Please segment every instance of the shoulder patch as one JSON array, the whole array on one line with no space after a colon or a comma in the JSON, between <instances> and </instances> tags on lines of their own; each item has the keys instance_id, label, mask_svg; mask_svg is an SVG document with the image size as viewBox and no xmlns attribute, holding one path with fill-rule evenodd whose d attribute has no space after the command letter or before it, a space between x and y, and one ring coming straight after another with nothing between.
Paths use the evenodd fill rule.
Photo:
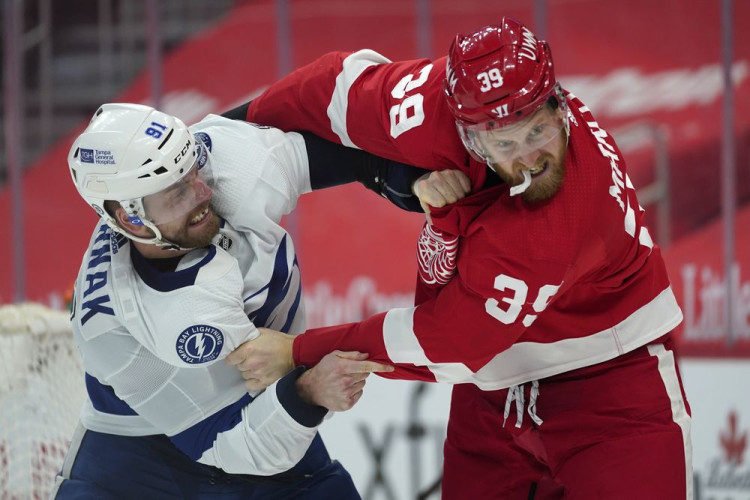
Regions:
<instances>
[{"instance_id":1,"label":"shoulder patch","mask_svg":"<svg viewBox=\"0 0 750 500\"><path fill-rule=\"evenodd\" d=\"M212 142L211 138L209 134L205 132L196 132L195 135L197 137L201 140L203 144L207 147L208 151L212 151Z\"/></svg>"},{"instance_id":2,"label":"shoulder patch","mask_svg":"<svg viewBox=\"0 0 750 500\"><path fill-rule=\"evenodd\" d=\"M176 345L176 350L179 357L187 364L199 364L212 361L217 358L223 347L224 340L222 332L217 328L207 325L193 325L182 331L177 340Z\"/></svg>"},{"instance_id":3,"label":"shoulder patch","mask_svg":"<svg viewBox=\"0 0 750 500\"><path fill-rule=\"evenodd\" d=\"M207 133L203 132L198 132L194 134L197 139L197 156L198 168L200 169L204 167L208 161L209 154L212 150L212 142L211 138Z\"/></svg>"}]
</instances>

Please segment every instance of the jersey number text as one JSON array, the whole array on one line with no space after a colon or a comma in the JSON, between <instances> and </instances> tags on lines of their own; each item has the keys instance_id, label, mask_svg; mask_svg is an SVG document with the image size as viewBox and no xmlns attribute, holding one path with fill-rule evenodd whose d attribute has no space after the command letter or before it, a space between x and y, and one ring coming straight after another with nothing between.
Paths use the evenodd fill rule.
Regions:
<instances>
[{"instance_id":1,"label":"jersey number text","mask_svg":"<svg viewBox=\"0 0 750 500\"><path fill-rule=\"evenodd\" d=\"M402 101L389 109L390 123L390 134L394 139L403 133L422 124L425 118L423 106L423 95L418 93L405 97L408 92L422 85L426 82L433 65L429 64L420 70L418 76L414 74L410 74L401 79L391 92L391 96L395 99L399 99Z\"/></svg>"}]
</instances>

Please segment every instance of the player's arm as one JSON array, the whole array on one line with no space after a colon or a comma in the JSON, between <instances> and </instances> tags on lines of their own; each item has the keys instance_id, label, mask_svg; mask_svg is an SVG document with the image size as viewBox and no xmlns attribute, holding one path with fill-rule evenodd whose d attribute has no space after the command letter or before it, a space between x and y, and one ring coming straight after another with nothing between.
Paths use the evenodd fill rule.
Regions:
<instances>
[{"instance_id":1,"label":"player's arm","mask_svg":"<svg viewBox=\"0 0 750 500\"><path fill-rule=\"evenodd\" d=\"M332 129L327 113L336 84L336 80L343 68L343 62L349 54L345 52L331 52L277 81L262 94L247 105L241 106L226 113L228 117L265 125L270 125L285 131L304 130L312 132L327 140L341 143L339 137ZM373 60L370 65L388 61L382 55L377 61Z\"/></svg>"},{"instance_id":2,"label":"player's arm","mask_svg":"<svg viewBox=\"0 0 750 500\"><path fill-rule=\"evenodd\" d=\"M390 378L414 379L452 383L472 382L472 375L498 354L509 348L527 327L520 321L509 324L502 323L487 313L488 300L466 287L458 276L441 288L433 298L415 307L393 309L357 323L312 329L293 341L293 356L294 364L308 364L313 362L330 348L345 349L352 345L360 345L361 351L369 353L371 360L394 364L395 372L383 375Z\"/></svg>"},{"instance_id":3,"label":"player's arm","mask_svg":"<svg viewBox=\"0 0 750 500\"><path fill-rule=\"evenodd\" d=\"M275 378L277 373L295 365L312 365L332 350L349 350L356 345L358 351L370 353L370 360L394 365L395 371L382 375L389 378L457 383L470 382L471 374L489 361L495 353L503 352L523 330L515 327L516 332L501 328L486 319L482 301L464 288L459 279L455 279L441 289L437 296L417 307L393 309L360 322L308 330L295 338L270 330L262 329L258 338L242 345L229 356L228 361L236 366L249 381L248 388L261 387Z\"/></svg>"},{"instance_id":4,"label":"player's arm","mask_svg":"<svg viewBox=\"0 0 750 500\"><path fill-rule=\"evenodd\" d=\"M249 104L246 115L248 121L274 126L284 130L305 130L337 143L362 149L386 158L428 169L465 168L468 160L453 126L453 121L445 104L442 85L445 63L444 59L433 61L422 59L392 63L372 50L362 50L354 53L336 52L330 53L286 76Z\"/></svg>"},{"instance_id":5,"label":"player's arm","mask_svg":"<svg viewBox=\"0 0 750 500\"><path fill-rule=\"evenodd\" d=\"M394 309L357 323L312 329L294 338L287 338L275 332L262 332L258 339L243 344L232 355L239 370L254 372L246 377L261 380L270 365L259 362L257 351L267 360L288 365L311 365L333 349L368 352L372 361L395 365L395 371L381 375L389 378L410 379L451 383L474 383L483 388L500 388L506 381L505 361L500 357L524 332L553 299L558 286L538 286L530 280L517 279L500 273L495 280L496 290L485 297L470 289L458 276L439 289L433 297L416 307ZM534 301L526 301L524 293L529 288L538 288L540 292Z\"/></svg>"},{"instance_id":6,"label":"player's arm","mask_svg":"<svg viewBox=\"0 0 750 500\"><path fill-rule=\"evenodd\" d=\"M215 371L189 383L178 383L187 376L147 353L120 367L117 354L101 349L90 349L98 344L112 351L111 346L104 345L107 336L99 336L85 347L86 352L96 355L100 364L108 363L104 373L87 366L87 389L96 412L117 414L119 419L137 415L150 424L148 428L167 435L177 448L193 460L234 473L265 475L280 473L294 466L304 455L329 409L341 411L352 407L361 396L365 379L373 369L388 369L364 360L365 356L355 353L330 353L317 366L309 370L300 367L285 375L262 392L249 394L237 383L233 368L221 366L223 373ZM206 384L212 385L223 405L215 409L203 407ZM163 375L163 381L143 375L144 366ZM120 348L127 347L121 343L130 337L124 333L117 341ZM117 372L106 377L117 366Z\"/></svg>"},{"instance_id":7,"label":"player's arm","mask_svg":"<svg viewBox=\"0 0 750 500\"><path fill-rule=\"evenodd\" d=\"M117 372L107 376L91 366L87 367L87 389L96 412L115 414L124 419L137 415L150 424L149 429L166 434L176 447L193 460L234 473L265 475L280 473L294 466L304 455L329 409L341 411L352 407L361 396L365 378L373 369L381 369L380 365L365 361L364 356L354 353L333 353L325 356L317 366L309 370L299 367L272 384L264 392L248 394L241 384L237 385L234 370L221 364L223 374L215 371L189 383L178 383L186 377L148 353L120 366L118 359L122 359L106 341L106 336L99 336L84 347L85 353L91 354L109 372L118 367ZM211 384L224 405L210 411L199 403L205 400L205 392L199 389ZM144 366L163 374L163 381L143 375ZM117 347L128 347L121 342L130 337L124 332L119 337ZM104 349L93 348L100 344Z\"/></svg>"},{"instance_id":8,"label":"player's arm","mask_svg":"<svg viewBox=\"0 0 750 500\"><path fill-rule=\"evenodd\" d=\"M303 132L308 157L310 181L312 190L322 189L357 181L368 189L387 199L400 208L410 211L423 212L420 200L411 189L418 179L428 175L430 171L377 156L355 148L350 148L328 141L308 132Z\"/></svg>"},{"instance_id":9,"label":"player's arm","mask_svg":"<svg viewBox=\"0 0 750 500\"><path fill-rule=\"evenodd\" d=\"M442 202L449 203L468 193L469 183L461 180L466 175L456 171L430 175L430 171L410 166L360 150L345 147L320 138L312 134L292 132L285 133L275 128L263 127L247 127L255 130L254 138L261 141L269 152L262 162L256 162L253 172L249 169L238 172L239 182L232 192L238 208L233 214L222 214L238 229L253 228L252 221L245 221L246 215L263 212L271 219L278 222L282 216L292 211L299 197L310 191L357 181L401 208L417 212L424 212L421 203L425 200L423 188L418 198L412 188L431 179L442 178L441 185L451 194ZM439 206L435 199L432 206Z\"/></svg>"},{"instance_id":10,"label":"player's arm","mask_svg":"<svg viewBox=\"0 0 750 500\"><path fill-rule=\"evenodd\" d=\"M411 189L418 179L427 177L430 171L371 154L355 148L349 148L322 138L310 132L300 132L304 139L309 167L309 177L312 190L322 189L357 181L375 193L388 199L398 207L409 211L422 212L425 207ZM223 117L238 120L245 120L250 102L221 114Z\"/></svg>"}]
</instances>

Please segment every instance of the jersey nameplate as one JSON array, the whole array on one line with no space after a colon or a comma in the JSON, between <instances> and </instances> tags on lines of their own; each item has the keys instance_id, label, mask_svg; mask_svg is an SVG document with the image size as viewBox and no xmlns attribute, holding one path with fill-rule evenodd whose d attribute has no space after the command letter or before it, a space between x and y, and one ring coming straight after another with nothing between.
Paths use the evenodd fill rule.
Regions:
<instances>
[{"instance_id":1,"label":"jersey nameplate","mask_svg":"<svg viewBox=\"0 0 750 500\"><path fill-rule=\"evenodd\" d=\"M108 273L107 269L111 260L111 248L110 243L111 231L105 224L99 228L99 233L94 241L94 245L90 253L87 268L81 303L81 311L83 315L80 324L85 325L95 314L104 314L114 316L115 312L111 306L109 295L105 293L95 294L104 288L108 280Z\"/></svg>"}]
</instances>

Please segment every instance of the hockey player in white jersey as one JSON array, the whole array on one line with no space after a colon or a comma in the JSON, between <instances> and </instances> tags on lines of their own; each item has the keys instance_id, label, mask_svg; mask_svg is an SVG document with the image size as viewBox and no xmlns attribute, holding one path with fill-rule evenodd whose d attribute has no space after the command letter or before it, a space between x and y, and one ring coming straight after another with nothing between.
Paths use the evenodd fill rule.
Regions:
<instances>
[{"instance_id":1,"label":"hockey player in white jersey","mask_svg":"<svg viewBox=\"0 0 750 500\"><path fill-rule=\"evenodd\" d=\"M278 222L293 209L299 196L316 188L358 179L377 191L388 191L395 204L418 210L418 200L410 198L411 181L423 172L318 139L212 115L188 129L179 119L142 105L108 104L101 107L70 149L69 165L76 188L102 219L95 229L77 279L72 310L73 333L85 366L88 397L53 498L297 498L312 499L359 498L347 471L329 457L316 430L329 410L347 410L359 399L368 373L392 369L353 352L331 354L310 370L299 367L262 392L247 393L241 373L223 359L240 344L258 335L258 326L296 334L305 330L299 268L291 238Z\"/></svg>"}]
</instances>

